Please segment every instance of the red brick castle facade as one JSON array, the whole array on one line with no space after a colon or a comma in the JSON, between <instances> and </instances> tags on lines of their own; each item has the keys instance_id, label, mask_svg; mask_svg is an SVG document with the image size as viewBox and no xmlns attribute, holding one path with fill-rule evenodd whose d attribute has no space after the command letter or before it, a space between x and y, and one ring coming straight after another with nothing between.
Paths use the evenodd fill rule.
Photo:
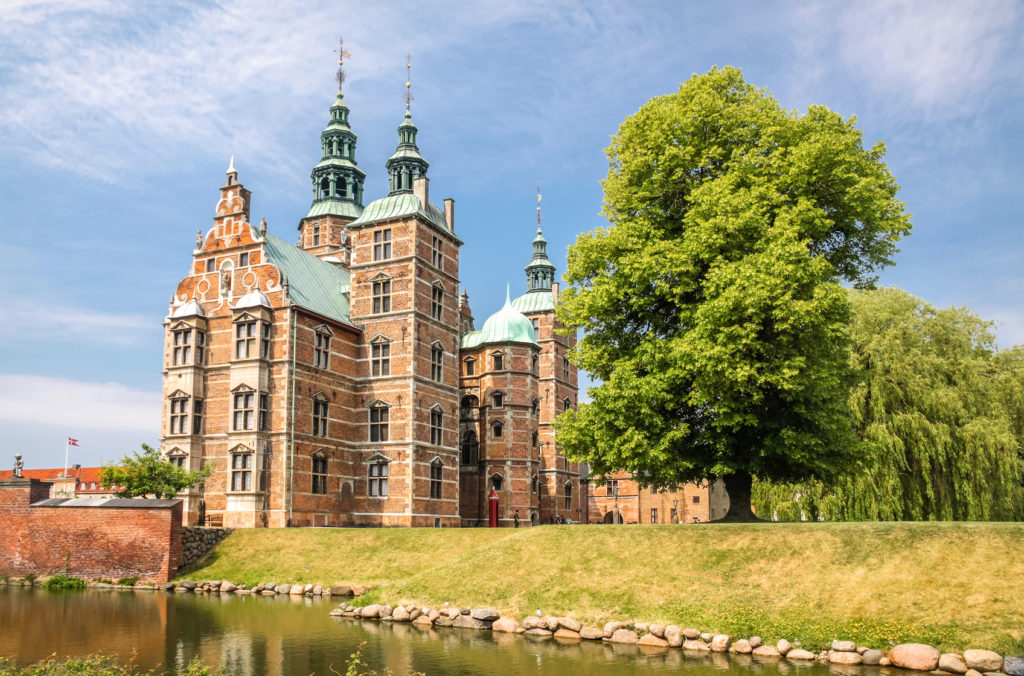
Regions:
<instances>
[{"instance_id":1,"label":"red brick castle facade","mask_svg":"<svg viewBox=\"0 0 1024 676\"><path fill-rule=\"evenodd\" d=\"M566 356L576 337L556 334L557 286L538 222L533 259L527 269L528 290L475 329L466 294L459 295L459 239L455 231L454 200L445 199L441 208L429 202L428 164L418 151L415 126L407 108L395 153L387 161L389 194L363 206L364 174L357 165L349 112L340 91L321 137L323 157L312 172L314 198L309 213L299 221L299 244L289 244L250 222L251 193L241 185L232 160L210 231L197 234L190 274L177 285L166 322L163 381L162 451L172 462L196 470L212 463L216 469L204 487L185 494L185 524L201 521L233 527L328 526L486 526L489 493L498 495L499 525L546 523L561 517L578 521L582 498L579 466L565 461L550 426L556 414L577 403L577 372Z\"/></svg>"}]
</instances>

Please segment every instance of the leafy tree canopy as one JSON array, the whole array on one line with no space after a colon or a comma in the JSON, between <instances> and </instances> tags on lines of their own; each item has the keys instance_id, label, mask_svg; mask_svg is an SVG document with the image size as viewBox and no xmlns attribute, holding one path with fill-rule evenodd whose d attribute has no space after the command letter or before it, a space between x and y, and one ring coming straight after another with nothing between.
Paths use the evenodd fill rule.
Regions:
<instances>
[{"instance_id":1,"label":"leafy tree canopy","mask_svg":"<svg viewBox=\"0 0 1024 676\"><path fill-rule=\"evenodd\" d=\"M903 290L888 288L850 293L854 310L851 328L852 362L861 377L849 400L850 414L866 455L833 483L809 482L801 484L759 482L754 491L758 512L789 520L823 517L832 520L999 520L1024 518L1024 366L1024 348L997 351L990 323L964 308L935 308Z\"/></svg>"},{"instance_id":2,"label":"leafy tree canopy","mask_svg":"<svg viewBox=\"0 0 1024 676\"><path fill-rule=\"evenodd\" d=\"M574 355L577 364L604 382L589 391L592 401L557 418L559 440L571 458L586 460L598 475L626 469L655 488L723 477L731 498L730 518L748 518L751 475L790 480L827 475L842 467L855 451L846 403L853 376L848 349L849 301L840 281L867 287L878 269L890 263L897 241L910 231L909 216L896 198L897 185L883 162L884 145L865 150L853 118L846 120L823 106L812 106L804 115L785 110L765 92L745 83L739 69L716 69L689 79L676 93L651 100L622 124L607 151L610 163L603 212L612 226L582 234L569 250L568 285L558 311L562 323L585 330Z\"/></svg>"},{"instance_id":3,"label":"leafy tree canopy","mask_svg":"<svg viewBox=\"0 0 1024 676\"><path fill-rule=\"evenodd\" d=\"M116 496L124 498L141 497L172 498L191 485L203 482L212 473L213 467L209 465L199 472L188 471L169 462L155 449L142 443L142 454L136 451L126 455L120 460L105 467L100 471L101 485L106 488L116 485L124 488Z\"/></svg>"}]
</instances>

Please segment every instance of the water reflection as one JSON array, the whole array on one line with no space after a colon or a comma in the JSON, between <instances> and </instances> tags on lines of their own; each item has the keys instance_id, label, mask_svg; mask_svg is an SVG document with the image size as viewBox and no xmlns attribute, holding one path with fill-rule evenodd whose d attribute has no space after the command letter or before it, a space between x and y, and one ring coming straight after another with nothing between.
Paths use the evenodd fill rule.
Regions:
<instances>
[{"instance_id":1,"label":"water reflection","mask_svg":"<svg viewBox=\"0 0 1024 676\"><path fill-rule=\"evenodd\" d=\"M147 669L160 664L173 671L198 656L205 662L222 665L229 674L305 675L344 672L343 664L360 643L366 642L361 658L372 669L390 668L395 675L412 673L466 675L486 674L625 675L687 671L689 676L720 676L722 671L748 676L755 672L768 676L829 676L825 666L754 658L587 641L567 641L400 623L368 622L329 617L330 601L290 596L264 597L97 591L59 594L0 587L0 655L15 657L20 662L35 661L56 652L59 656L104 652L130 658L134 651L137 665ZM876 676L877 672L832 670L836 676Z\"/></svg>"}]
</instances>

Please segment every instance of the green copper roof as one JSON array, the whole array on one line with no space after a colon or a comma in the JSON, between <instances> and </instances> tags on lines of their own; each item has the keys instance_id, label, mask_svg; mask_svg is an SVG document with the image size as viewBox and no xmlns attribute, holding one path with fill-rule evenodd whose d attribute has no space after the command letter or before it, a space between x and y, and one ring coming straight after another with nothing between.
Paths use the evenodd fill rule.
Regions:
<instances>
[{"instance_id":1,"label":"green copper roof","mask_svg":"<svg viewBox=\"0 0 1024 676\"><path fill-rule=\"evenodd\" d=\"M553 293L549 290L537 290L521 295L512 302L513 307L520 312L524 314L528 314L538 312L552 311L555 307Z\"/></svg>"},{"instance_id":2,"label":"green copper roof","mask_svg":"<svg viewBox=\"0 0 1024 676\"><path fill-rule=\"evenodd\" d=\"M339 157L325 157L315 167L314 169L325 167L349 168L361 175L365 174L355 163L347 159Z\"/></svg>"},{"instance_id":3,"label":"green copper roof","mask_svg":"<svg viewBox=\"0 0 1024 676\"><path fill-rule=\"evenodd\" d=\"M333 215L343 217L358 218L364 209L350 201L335 200L331 199L314 202L305 218L328 215ZM299 227L301 230L301 223Z\"/></svg>"},{"instance_id":4,"label":"green copper roof","mask_svg":"<svg viewBox=\"0 0 1024 676\"><path fill-rule=\"evenodd\" d=\"M288 282L288 296L293 304L328 318L351 325L349 301L344 294L350 287L350 277L348 271L318 258L268 233L265 237L264 248L268 261L278 267Z\"/></svg>"},{"instance_id":5,"label":"green copper roof","mask_svg":"<svg viewBox=\"0 0 1024 676\"><path fill-rule=\"evenodd\" d=\"M505 305L496 313L487 319L481 330L468 333L463 336L461 343L462 348L471 348L486 344L501 343L524 343L538 345L534 329L530 320L513 306L507 289Z\"/></svg>"},{"instance_id":6,"label":"green copper roof","mask_svg":"<svg viewBox=\"0 0 1024 676\"><path fill-rule=\"evenodd\" d=\"M400 146L396 151L389 159L390 160L406 159L409 158L422 160L424 163L426 161L415 147Z\"/></svg>"},{"instance_id":7,"label":"green copper roof","mask_svg":"<svg viewBox=\"0 0 1024 676\"><path fill-rule=\"evenodd\" d=\"M375 222L417 215L445 231L448 230L443 211L435 205L429 203L425 210L419 198L414 193L398 193L378 199L367 205L360 216L349 225L353 226L370 224Z\"/></svg>"}]
</instances>

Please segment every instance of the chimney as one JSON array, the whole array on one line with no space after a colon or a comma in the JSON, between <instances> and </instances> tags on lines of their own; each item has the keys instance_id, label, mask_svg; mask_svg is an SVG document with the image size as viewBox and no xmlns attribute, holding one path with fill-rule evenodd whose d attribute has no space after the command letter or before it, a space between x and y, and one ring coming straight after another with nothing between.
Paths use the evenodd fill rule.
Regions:
<instances>
[{"instance_id":1,"label":"chimney","mask_svg":"<svg viewBox=\"0 0 1024 676\"><path fill-rule=\"evenodd\" d=\"M428 208L429 188L429 179L424 176L413 178L413 193L420 201L424 209Z\"/></svg>"},{"instance_id":2,"label":"chimney","mask_svg":"<svg viewBox=\"0 0 1024 676\"><path fill-rule=\"evenodd\" d=\"M552 293L554 305L558 303L559 295L559 283L555 281L552 285Z\"/></svg>"},{"instance_id":3,"label":"chimney","mask_svg":"<svg viewBox=\"0 0 1024 676\"><path fill-rule=\"evenodd\" d=\"M444 211L446 224L450 232L454 233L454 204L455 200L452 198L444 198Z\"/></svg>"}]
</instances>

